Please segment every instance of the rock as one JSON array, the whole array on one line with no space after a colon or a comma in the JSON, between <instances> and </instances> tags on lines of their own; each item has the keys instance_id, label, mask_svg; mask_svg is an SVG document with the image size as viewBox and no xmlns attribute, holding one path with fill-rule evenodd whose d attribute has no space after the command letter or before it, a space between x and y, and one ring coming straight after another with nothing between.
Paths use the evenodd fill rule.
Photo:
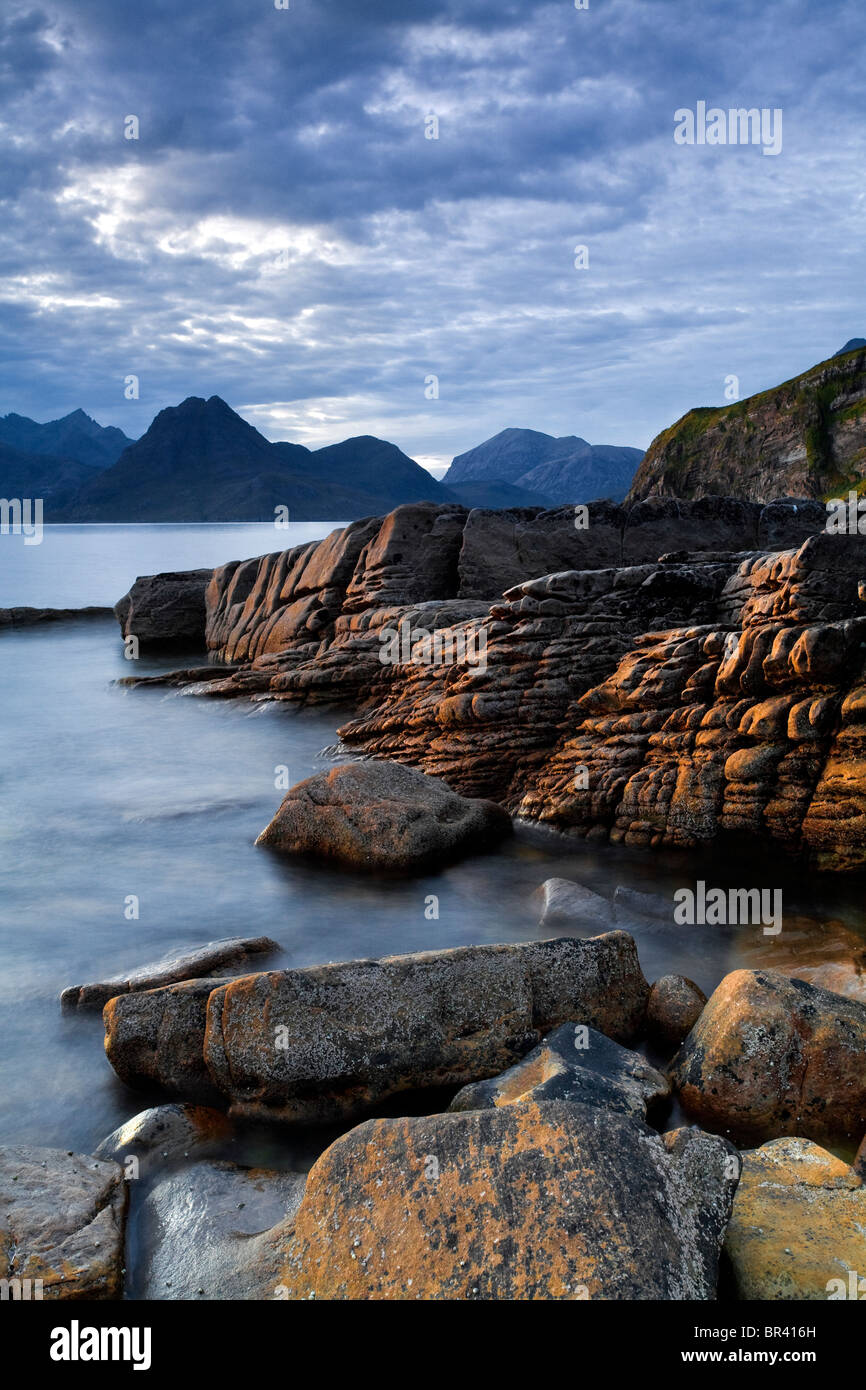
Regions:
<instances>
[{"instance_id":1,"label":"rock","mask_svg":"<svg viewBox=\"0 0 866 1390\"><path fill-rule=\"evenodd\" d=\"M730 1263L737 1298L749 1300L817 1300L866 1296L866 1188L857 1174L842 1161L807 1138L780 1138L742 1155L742 1170L725 1241L725 1253Z\"/></svg>"},{"instance_id":2,"label":"rock","mask_svg":"<svg viewBox=\"0 0 866 1390\"><path fill-rule=\"evenodd\" d=\"M549 1033L540 1045L514 1066L499 1076L463 1087L448 1108L454 1112L489 1108L528 1101L539 1103L553 1101L593 1106L645 1119L647 1107L666 1097L670 1090L669 1082L640 1055L625 1048L593 1029L570 1022Z\"/></svg>"},{"instance_id":3,"label":"rock","mask_svg":"<svg viewBox=\"0 0 866 1390\"><path fill-rule=\"evenodd\" d=\"M357 868L415 870L450 859L463 852L489 847L512 830L509 815L494 803L459 797L442 782L416 770L391 762L347 763L300 782L289 791L271 823L256 841L287 852L316 854Z\"/></svg>"},{"instance_id":4,"label":"rock","mask_svg":"<svg viewBox=\"0 0 866 1390\"><path fill-rule=\"evenodd\" d=\"M493 1075L518 1061L548 1030L574 1018L619 1040L630 1041L642 1026L648 987L641 973L633 940L624 933L611 933L588 940L568 938L529 944L468 947L251 976L221 986L209 1000L204 1052L210 1075L231 1102L231 1115L303 1123L329 1122L364 1114L388 1097L410 1089L459 1085Z\"/></svg>"},{"instance_id":5,"label":"rock","mask_svg":"<svg viewBox=\"0 0 866 1390\"><path fill-rule=\"evenodd\" d=\"M866 1182L866 1136L865 1136L859 1147L852 1166L852 1170Z\"/></svg>"},{"instance_id":6,"label":"rock","mask_svg":"<svg viewBox=\"0 0 866 1390\"><path fill-rule=\"evenodd\" d=\"M866 1127L866 1005L771 971L738 970L727 976L716 989L671 1065L672 1078L685 1112L708 1129L723 1130L744 1141L761 1141L789 1135L833 1143L860 1139Z\"/></svg>"},{"instance_id":7,"label":"rock","mask_svg":"<svg viewBox=\"0 0 866 1390\"><path fill-rule=\"evenodd\" d=\"M218 1091L232 1101L232 1114L312 1123L342 1119L408 1089L462 1084L496 1074L526 1054L548 1031L573 1018L623 1043L631 1042L642 1029L649 987L641 972L633 939L619 931L588 940L569 938L511 945L479 946L251 975L235 981L194 981L140 994L118 995L104 1008L106 1054L123 1081L136 1088L159 1086L180 1096L213 1099Z\"/></svg>"},{"instance_id":8,"label":"rock","mask_svg":"<svg viewBox=\"0 0 866 1390\"><path fill-rule=\"evenodd\" d=\"M186 952L173 952L152 963L97 983L69 987L62 992L60 997L63 1008L101 1010L109 999L121 994L145 991L185 980L198 979L213 971L246 962L253 955L280 952L279 944L267 937L229 938L211 942Z\"/></svg>"},{"instance_id":9,"label":"rock","mask_svg":"<svg viewBox=\"0 0 866 1390\"><path fill-rule=\"evenodd\" d=\"M234 1127L223 1113L211 1108L180 1103L159 1106L140 1112L101 1141L95 1152L96 1158L112 1160L122 1165L132 1156L139 1160L139 1175L143 1174L151 1164L156 1167L188 1158L192 1154L200 1158L210 1151L222 1149L234 1139Z\"/></svg>"},{"instance_id":10,"label":"rock","mask_svg":"<svg viewBox=\"0 0 866 1390\"><path fill-rule=\"evenodd\" d=\"M613 910L609 901L581 884L561 878L552 878L545 881L535 895L540 901L539 927L557 929L565 926L574 928L585 927L590 931L610 925L613 917Z\"/></svg>"},{"instance_id":11,"label":"rock","mask_svg":"<svg viewBox=\"0 0 866 1390\"><path fill-rule=\"evenodd\" d=\"M203 1049L208 999L221 980L210 978L185 982L149 991L121 994L110 999L103 1011L106 1056L120 1079L133 1089L148 1090L155 1087L184 1099L212 1105L222 1099L205 1064Z\"/></svg>"},{"instance_id":12,"label":"rock","mask_svg":"<svg viewBox=\"0 0 866 1390\"><path fill-rule=\"evenodd\" d=\"M114 612L120 624L123 637L137 636L140 649L152 649L205 647L206 606L204 597L214 571L202 569L188 572L170 572L137 578L131 589L115 606Z\"/></svg>"},{"instance_id":13,"label":"rock","mask_svg":"<svg viewBox=\"0 0 866 1390\"><path fill-rule=\"evenodd\" d=\"M29 1281L19 1291L24 1298L101 1300L121 1298L126 1195L122 1172L115 1163L54 1149L0 1146L0 1261L3 1279ZM12 1297L18 1296L13 1285Z\"/></svg>"},{"instance_id":14,"label":"rock","mask_svg":"<svg viewBox=\"0 0 866 1390\"><path fill-rule=\"evenodd\" d=\"M764 503L791 495L819 500L839 496L840 479L849 479L852 487L863 475L862 449L864 445L863 400L866 389L866 352L862 351L832 358L771 389L725 406L693 409L656 437L639 465L627 501L650 497L705 497L723 493Z\"/></svg>"},{"instance_id":15,"label":"rock","mask_svg":"<svg viewBox=\"0 0 866 1390\"><path fill-rule=\"evenodd\" d=\"M52 622L111 618L113 610L107 607L87 606L79 609L65 609L22 607L0 608L0 629L7 627L23 627Z\"/></svg>"},{"instance_id":16,"label":"rock","mask_svg":"<svg viewBox=\"0 0 866 1390\"><path fill-rule=\"evenodd\" d=\"M287 1247L282 1277L286 1298L455 1300L616 1299L712 1299L715 1293L719 1253L736 1183L725 1176L731 1151L725 1141L692 1130L663 1138L632 1117L562 1102L524 1103L465 1113L369 1121L336 1141L314 1165Z\"/></svg>"},{"instance_id":17,"label":"rock","mask_svg":"<svg viewBox=\"0 0 866 1390\"><path fill-rule=\"evenodd\" d=\"M647 1026L649 1035L657 1044L679 1046L697 1022L707 1001L707 997L695 982L683 976L669 975L660 978L652 985L647 1008Z\"/></svg>"},{"instance_id":18,"label":"rock","mask_svg":"<svg viewBox=\"0 0 866 1390\"><path fill-rule=\"evenodd\" d=\"M274 1299L280 1282L280 1253L271 1245L270 1230L292 1220L302 1198L306 1179L303 1174L237 1166L231 1163L203 1161L165 1177L148 1192L136 1221L136 1242L141 1254L133 1279L132 1293L135 1298L154 1300L237 1300Z\"/></svg>"}]
</instances>

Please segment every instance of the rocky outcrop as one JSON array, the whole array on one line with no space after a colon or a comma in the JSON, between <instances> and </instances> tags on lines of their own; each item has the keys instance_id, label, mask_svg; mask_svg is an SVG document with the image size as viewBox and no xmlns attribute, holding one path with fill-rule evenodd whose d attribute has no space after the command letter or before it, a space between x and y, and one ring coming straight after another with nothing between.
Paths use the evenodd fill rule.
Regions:
<instances>
[{"instance_id":1,"label":"rocky outcrop","mask_svg":"<svg viewBox=\"0 0 866 1390\"><path fill-rule=\"evenodd\" d=\"M861 1178L840 1159L806 1138L781 1138L742 1155L742 1170L725 1239L725 1253L732 1272L733 1290L738 1298L749 1300L793 1300L862 1299L866 1294L866 1191Z\"/></svg>"},{"instance_id":2,"label":"rocky outcrop","mask_svg":"<svg viewBox=\"0 0 866 1390\"><path fill-rule=\"evenodd\" d=\"M732 1151L722 1139L685 1129L663 1138L632 1117L565 1102L524 1103L416 1119L380 1119L367 1122L335 1142L314 1165L286 1249L281 1279L285 1298L405 1300L562 1300L711 1299L715 1296L720 1248L736 1184L727 1174Z\"/></svg>"},{"instance_id":3,"label":"rocky outcrop","mask_svg":"<svg viewBox=\"0 0 866 1390\"><path fill-rule=\"evenodd\" d=\"M702 529L717 544L738 544L764 526L777 546L786 527L811 529L801 506L743 504L717 498L685 504L661 497L633 508L623 529L621 551L645 559L622 567L568 569L525 580L496 600L458 597L473 543L489 577L470 584L474 592L492 582L505 516L425 504L399 509L383 522L359 522L320 543L217 571L207 594L212 655L239 668L200 688L203 695L349 704L359 712L339 730L351 750L418 767L465 796L495 800L512 812L565 832L634 845L690 847L730 834L763 838L825 870L866 868L866 623L860 591L866 571L866 537L815 533L793 550L693 549ZM612 532L609 505L595 518ZM494 549L483 549L488 514ZM393 635L403 633L394 657Z\"/></svg>"},{"instance_id":4,"label":"rocky outcrop","mask_svg":"<svg viewBox=\"0 0 866 1390\"><path fill-rule=\"evenodd\" d=\"M778 387L724 407L693 409L653 441L636 473L628 498L631 502L651 496L700 497L733 495L763 502L786 496L823 499L847 495L849 487L857 488L866 474L866 350L860 348L822 363Z\"/></svg>"},{"instance_id":5,"label":"rocky outcrop","mask_svg":"<svg viewBox=\"0 0 866 1390\"><path fill-rule=\"evenodd\" d=\"M69 1299L105 1300L121 1297L124 1235L127 1196L121 1168L115 1163L55 1149L4 1146L0 1150L0 1277L9 1280L9 1296L13 1298L54 1300Z\"/></svg>"},{"instance_id":6,"label":"rocky outcrop","mask_svg":"<svg viewBox=\"0 0 866 1390\"><path fill-rule=\"evenodd\" d=\"M671 1065L671 1076L685 1114L710 1130L729 1132L735 1141L761 1141L789 1135L832 1143L859 1141L866 1128L866 1005L772 971L738 970L726 976L711 997Z\"/></svg>"},{"instance_id":7,"label":"rocky outcrop","mask_svg":"<svg viewBox=\"0 0 866 1390\"><path fill-rule=\"evenodd\" d=\"M114 610L124 638L136 637L141 650L203 647L205 632L205 594L213 572L203 569L194 571L168 573L139 577L130 590L115 606Z\"/></svg>"},{"instance_id":8,"label":"rocky outcrop","mask_svg":"<svg viewBox=\"0 0 866 1390\"><path fill-rule=\"evenodd\" d=\"M459 797L441 781L397 763L376 761L341 765L307 779L291 789L256 843L296 854L312 854L366 870L416 870L456 858L459 854L490 847L512 831L510 816L495 803Z\"/></svg>"},{"instance_id":9,"label":"rocky outcrop","mask_svg":"<svg viewBox=\"0 0 866 1390\"><path fill-rule=\"evenodd\" d=\"M449 1108L452 1112L483 1109L531 1101L538 1103L554 1101L591 1106L644 1119L648 1108L669 1095L670 1083L640 1055L625 1048L595 1030L579 1024L567 1023L548 1034L544 1041L513 1067L496 1077L466 1086L455 1097Z\"/></svg>"},{"instance_id":10,"label":"rocky outcrop","mask_svg":"<svg viewBox=\"0 0 866 1390\"><path fill-rule=\"evenodd\" d=\"M620 931L584 941L565 939L515 945L477 946L245 976L230 982L199 981L111 1000L104 1010L107 1056L122 1080L133 1087L160 1086L176 1095L191 1097L215 1091L230 1102L232 1116L302 1123L330 1122L365 1113L386 1098L413 1089L461 1085L497 1074L524 1056L548 1031L572 1019L627 1044L642 1028L649 987L641 972L633 939Z\"/></svg>"},{"instance_id":11,"label":"rocky outcrop","mask_svg":"<svg viewBox=\"0 0 866 1390\"><path fill-rule=\"evenodd\" d=\"M229 938L211 942L186 952L173 952L147 965L111 977L105 981L69 987L62 992L60 998L62 1006L67 1009L92 1010L102 1009L109 999L121 994L146 991L165 985L203 977L225 967L242 965L253 955L279 953L279 944L267 937L251 938Z\"/></svg>"}]
</instances>

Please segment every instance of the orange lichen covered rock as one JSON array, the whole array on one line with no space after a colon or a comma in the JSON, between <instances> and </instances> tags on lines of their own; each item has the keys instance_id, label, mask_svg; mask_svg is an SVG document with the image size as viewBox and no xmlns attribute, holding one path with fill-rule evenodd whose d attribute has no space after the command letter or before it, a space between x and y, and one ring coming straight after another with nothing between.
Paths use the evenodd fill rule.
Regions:
<instances>
[{"instance_id":1,"label":"orange lichen covered rock","mask_svg":"<svg viewBox=\"0 0 866 1390\"><path fill-rule=\"evenodd\" d=\"M860 1139L866 1127L866 1005L772 971L739 970L727 975L716 989L671 1065L672 1080L686 1114L709 1129L730 1133L734 1139L759 1141L789 1135L831 1142Z\"/></svg>"},{"instance_id":2,"label":"orange lichen covered rock","mask_svg":"<svg viewBox=\"0 0 866 1390\"><path fill-rule=\"evenodd\" d=\"M568 1103L519 1104L465 1113L369 1121L335 1142L313 1166L293 1230L287 1225L281 1295L290 1298L513 1300L570 1299L709 1299L715 1297L719 1252L736 1184L734 1152L724 1140L689 1129L662 1138L635 1118Z\"/></svg>"}]
</instances>

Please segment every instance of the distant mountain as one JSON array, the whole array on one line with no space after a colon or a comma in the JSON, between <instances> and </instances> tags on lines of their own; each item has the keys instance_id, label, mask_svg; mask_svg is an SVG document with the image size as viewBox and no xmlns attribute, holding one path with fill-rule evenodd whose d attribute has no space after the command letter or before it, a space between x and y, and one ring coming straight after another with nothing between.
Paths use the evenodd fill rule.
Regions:
<instances>
[{"instance_id":1,"label":"distant mountain","mask_svg":"<svg viewBox=\"0 0 866 1390\"><path fill-rule=\"evenodd\" d=\"M636 501L655 496L691 497L732 496L764 503L784 496L825 500L846 496L851 488L862 492L866 474L866 345L846 349L787 382L725 407L698 407L689 412L654 439L635 477L628 500Z\"/></svg>"},{"instance_id":2,"label":"distant mountain","mask_svg":"<svg viewBox=\"0 0 866 1390\"><path fill-rule=\"evenodd\" d=\"M0 418L0 442L27 454L49 456L86 465L91 468L101 469L110 467L133 441L118 428L101 426L82 410L79 409L62 418L42 424L27 417L12 413Z\"/></svg>"},{"instance_id":3,"label":"distant mountain","mask_svg":"<svg viewBox=\"0 0 866 1390\"><path fill-rule=\"evenodd\" d=\"M0 497L7 498L32 499L41 498L54 511L65 504L81 485L98 474L98 470L78 461L24 451L0 442Z\"/></svg>"},{"instance_id":4,"label":"distant mountain","mask_svg":"<svg viewBox=\"0 0 866 1390\"><path fill-rule=\"evenodd\" d=\"M852 351L866 347L866 339L860 338L851 338L834 356L842 356Z\"/></svg>"},{"instance_id":5,"label":"distant mountain","mask_svg":"<svg viewBox=\"0 0 866 1390\"><path fill-rule=\"evenodd\" d=\"M509 428L454 459L443 479L445 486L454 489L466 483L507 483L548 499L548 505L589 501L603 496L620 501L625 495L644 453L641 449L603 445L593 446L580 437L572 436L558 438L533 430Z\"/></svg>"},{"instance_id":6,"label":"distant mountain","mask_svg":"<svg viewBox=\"0 0 866 1390\"><path fill-rule=\"evenodd\" d=\"M216 395L206 400L195 396L160 412L140 440L126 448L113 466L83 484L57 519L71 521L165 521L272 520L277 506L287 506L292 520L347 520L380 513L405 502L421 500L451 501L449 492L395 446L367 436L315 451L290 443L271 443Z\"/></svg>"}]
</instances>

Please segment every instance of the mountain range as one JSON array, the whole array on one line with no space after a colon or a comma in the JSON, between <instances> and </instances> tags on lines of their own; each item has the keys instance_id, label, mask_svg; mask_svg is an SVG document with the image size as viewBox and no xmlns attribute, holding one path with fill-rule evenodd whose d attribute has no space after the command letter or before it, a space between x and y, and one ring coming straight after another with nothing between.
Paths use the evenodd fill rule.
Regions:
<instances>
[{"instance_id":1,"label":"mountain range","mask_svg":"<svg viewBox=\"0 0 866 1390\"><path fill-rule=\"evenodd\" d=\"M118 429L101 427L81 410L43 425L13 413L0 419L0 496L41 497L46 501L46 520L55 522L272 521L278 506L286 506L292 520L348 520L386 513L402 503L421 501L458 502L468 507L551 507L563 502L591 501L600 496L621 498L642 455L639 449L594 448L576 437L559 440L531 430L507 430L454 461L445 481L439 482L395 445L366 435L314 450L288 442L271 443L217 396L191 398L159 412L142 438L134 442Z\"/></svg>"},{"instance_id":2,"label":"mountain range","mask_svg":"<svg viewBox=\"0 0 866 1390\"><path fill-rule=\"evenodd\" d=\"M602 496L618 502L625 497L643 453L641 449L591 444L577 436L555 437L534 430L507 428L484 443L456 457L442 480L444 485L454 488L481 482L507 484L533 498L542 497L551 505L593 500Z\"/></svg>"}]
</instances>

